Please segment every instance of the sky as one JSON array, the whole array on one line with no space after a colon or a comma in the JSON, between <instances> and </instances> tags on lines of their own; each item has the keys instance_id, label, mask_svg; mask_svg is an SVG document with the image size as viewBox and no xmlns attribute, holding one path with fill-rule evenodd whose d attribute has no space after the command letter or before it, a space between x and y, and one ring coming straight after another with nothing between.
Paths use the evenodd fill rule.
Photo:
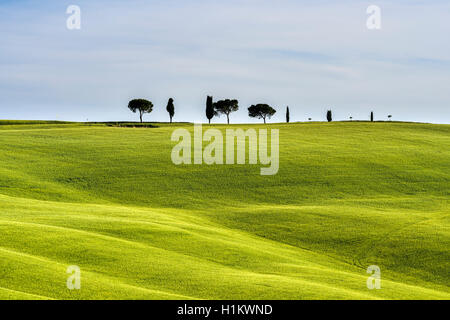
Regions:
<instances>
[{"instance_id":1,"label":"sky","mask_svg":"<svg viewBox=\"0 0 450 320\"><path fill-rule=\"evenodd\" d=\"M290 108L291 121L325 120L327 110L332 109L335 120L368 119L370 112L374 110L376 120L386 120L390 114L393 120L441 123L450 123L450 0L397 0L393 1L319 0L300 1L288 0L160 0L156 1L78 0L65 1L59 0L0 0L0 119L27 119L81 121L138 121L138 116L127 109L129 99L140 98L151 100L155 110L143 119L147 121L169 121L165 107L170 96L175 100L175 121L205 122L206 95L212 95L215 101L227 98L239 100L240 110L230 116L232 123L250 123L262 121L249 118L247 109L251 104L268 103L278 111L270 122L284 122L286 105ZM69 16L66 12L68 5L78 5L81 10L81 30L69 30L65 24ZM371 4L381 8L381 30L369 30L365 24L370 15L366 11ZM212 122L226 123L226 117L222 116Z\"/></svg>"}]
</instances>

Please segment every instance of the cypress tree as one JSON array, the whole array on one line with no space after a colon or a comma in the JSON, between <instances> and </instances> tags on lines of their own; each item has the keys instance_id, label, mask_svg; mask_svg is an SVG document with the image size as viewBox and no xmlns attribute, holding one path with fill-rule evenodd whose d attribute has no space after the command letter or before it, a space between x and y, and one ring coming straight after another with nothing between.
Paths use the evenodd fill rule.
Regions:
<instances>
[{"instance_id":1,"label":"cypress tree","mask_svg":"<svg viewBox=\"0 0 450 320\"><path fill-rule=\"evenodd\" d=\"M169 114L170 118L170 123L172 123L172 119L174 115L175 111L174 104L173 105L174 100L171 98L170 98L167 105L166 109Z\"/></svg>"},{"instance_id":2,"label":"cypress tree","mask_svg":"<svg viewBox=\"0 0 450 320\"><path fill-rule=\"evenodd\" d=\"M290 121L290 116L289 107L287 107L286 114L286 122L289 123Z\"/></svg>"},{"instance_id":3,"label":"cypress tree","mask_svg":"<svg viewBox=\"0 0 450 320\"><path fill-rule=\"evenodd\" d=\"M216 113L214 109L213 101L213 97L211 96L207 96L206 107L206 116L209 122L210 123L211 123L211 119L216 115Z\"/></svg>"},{"instance_id":4,"label":"cypress tree","mask_svg":"<svg viewBox=\"0 0 450 320\"><path fill-rule=\"evenodd\" d=\"M332 112L333 111L329 110L327 112L327 121L330 122L332 121Z\"/></svg>"}]
</instances>

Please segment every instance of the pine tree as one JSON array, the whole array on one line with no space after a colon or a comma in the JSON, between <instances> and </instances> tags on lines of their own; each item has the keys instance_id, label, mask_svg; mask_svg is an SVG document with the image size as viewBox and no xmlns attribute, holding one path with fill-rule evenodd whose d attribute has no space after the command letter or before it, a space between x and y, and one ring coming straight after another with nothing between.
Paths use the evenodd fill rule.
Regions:
<instances>
[{"instance_id":1,"label":"pine tree","mask_svg":"<svg viewBox=\"0 0 450 320\"><path fill-rule=\"evenodd\" d=\"M213 105L213 109L215 113L215 114L220 116L222 114L226 115L228 125L230 122L230 113L238 111L239 107L239 103L238 100L234 99L224 99L226 100L221 100L214 103Z\"/></svg>"},{"instance_id":2,"label":"pine tree","mask_svg":"<svg viewBox=\"0 0 450 320\"><path fill-rule=\"evenodd\" d=\"M150 101L143 99L134 99L129 102L128 107L133 113L139 112L140 120L141 123L143 123L143 115L146 113L151 113L153 109L153 103Z\"/></svg>"},{"instance_id":3,"label":"pine tree","mask_svg":"<svg viewBox=\"0 0 450 320\"><path fill-rule=\"evenodd\" d=\"M253 105L248 108L249 113L249 117L257 118L262 119L264 120L264 124L266 124L266 118L271 118L276 112L277 111L270 106L266 104L256 104L258 105Z\"/></svg>"}]
</instances>

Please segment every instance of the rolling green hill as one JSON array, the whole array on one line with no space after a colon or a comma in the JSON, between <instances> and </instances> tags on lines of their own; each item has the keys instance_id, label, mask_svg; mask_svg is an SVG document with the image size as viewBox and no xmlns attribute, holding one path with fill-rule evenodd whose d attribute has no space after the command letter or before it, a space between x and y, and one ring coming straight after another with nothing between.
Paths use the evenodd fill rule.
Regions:
<instances>
[{"instance_id":1,"label":"rolling green hill","mask_svg":"<svg viewBox=\"0 0 450 320\"><path fill-rule=\"evenodd\" d=\"M178 126L193 130L190 124L155 124L156 128L139 128L69 123L0 122L0 299L450 299L450 126L406 123L324 123L256 125L250 127L280 129L280 169L276 176L260 176L260 165L174 165L171 161L171 134ZM381 267L382 286L381 290L367 290L367 269L371 264ZM67 269L71 264L81 267L81 290L67 290ZM223 131L228 126L212 126Z\"/></svg>"}]
</instances>

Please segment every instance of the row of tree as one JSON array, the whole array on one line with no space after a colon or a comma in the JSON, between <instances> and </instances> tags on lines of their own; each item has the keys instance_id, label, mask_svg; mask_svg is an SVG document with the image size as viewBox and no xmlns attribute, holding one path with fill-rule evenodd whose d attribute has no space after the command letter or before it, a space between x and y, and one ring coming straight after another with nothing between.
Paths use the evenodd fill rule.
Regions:
<instances>
[{"instance_id":1,"label":"row of tree","mask_svg":"<svg viewBox=\"0 0 450 320\"><path fill-rule=\"evenodd\" d=\"M206 116L209 122L216 116L226 115L228 125L230 122L230 115L231 113L239 110L239 102L235 99L230 99L220 100L216 102L213 101L213 97L207 95L206 106ZM249 117L263 119L265 124L267 118L271 118L277 111L268 104L257 104L249 107L248 112ZM139 113L141 124L143 121L143 115L146 113L151 113L153 110L153 102L143 99L134 99L129 102L128 107L133 113ZM169 114L171 124L175 113L174 101L171 97L168 101L166 109ZM333 118L332 114L332 110L328 110L326 116L328 122L331 122ZM290 123L290 115L289 106L286 109L286 122ZM374 114L375 113L371 112L370 119L373 123L374 119ZM389 115L389 119L393 116ZM351 116L349 120L353 120ZM310 117L309 120L313 120Z\"/></svg>"},{"instance_id":2,"label":"row of tree","mask_svg":"<svg viewBox=\"0 0 450 320\"><path fill-rule=\"evenodd\" d=\"M239 105L238 100L232 99L227 99L213 102L213 97L208 96L206 104L206 116L210 124L212 117L223 115L226 115L228 125L230 122L230 115L231 113L239 110ZM254 118L263 119L265 124L267 118L271 118L276 112L276 110L267 104L257 104L251 106L248 108L249 116ZM154 106L152 102L144 99L134 99L129 102L128 107L133 113L139 113L141 124L143 121L143 115L146 113L151 113ZM169 114L171 124L175 113L174 99L170 98L167 105L166 109Z\"/></svg>"},{"instance_id":3,"label":"row of tree","mask_svg":"<svg viewBox=\"0 0 450 320\"><path fill-rule=\"evenodd\" d=\"M214 103L213 101L213 97L209 96L208 95L206 105L206 116L210 124L211 120L214 116L226 115L228 125L230 122L230 114L238 110L239 108L238 100L233 100L227 99L218 101ZM265 124L267 118L271 118L276 112L276 110L270 106L266 104L258 104L248 107L249 117L263 119Z\"/></svg>"}]
</instances>

